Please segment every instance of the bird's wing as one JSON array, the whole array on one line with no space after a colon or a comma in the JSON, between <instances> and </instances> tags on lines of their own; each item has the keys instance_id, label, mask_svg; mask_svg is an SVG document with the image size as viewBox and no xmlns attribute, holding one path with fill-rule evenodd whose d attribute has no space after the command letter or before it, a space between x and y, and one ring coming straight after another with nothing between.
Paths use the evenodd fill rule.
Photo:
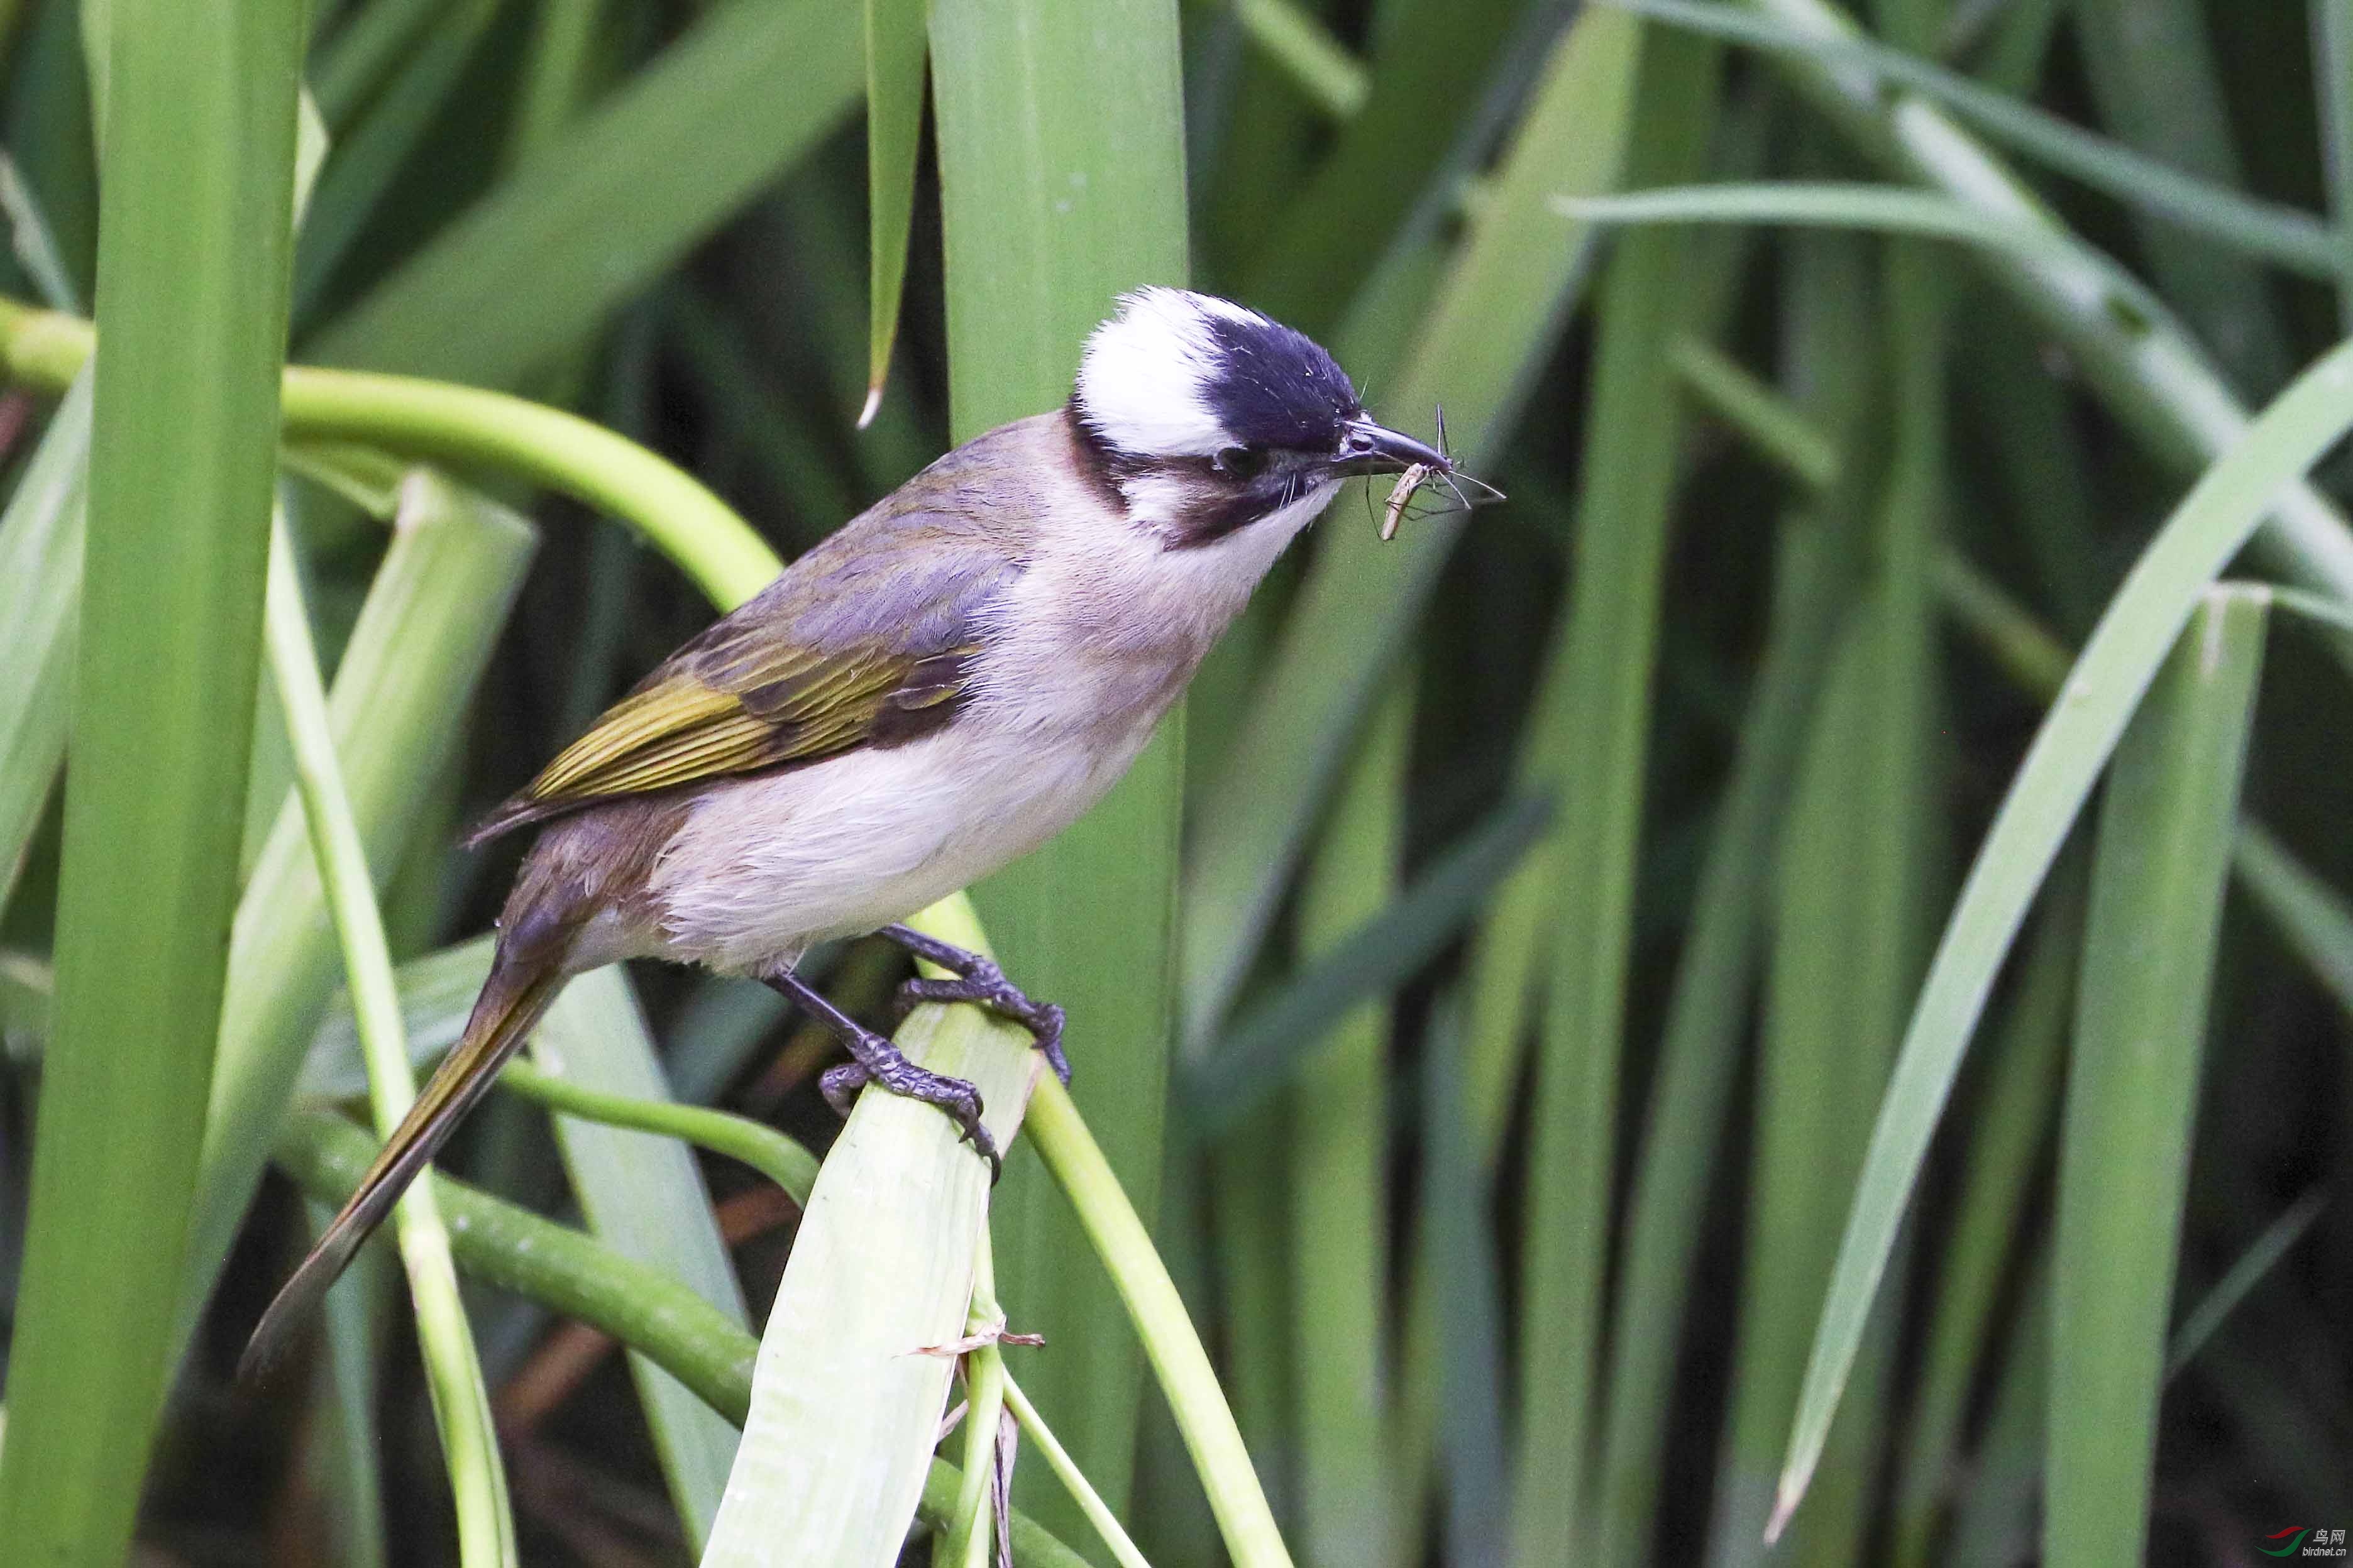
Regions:
<instances>
[{"instance_id":1,"label":"bird's wing","mask_svg":"<svg viewBox=\"0 0 2353 1568\"><path fill-rule=\"evenodd\" d=\"M953 719L965 695L978 641L975 617L1020 573L1018 560L933 485L905 499L951 501L941 510L886 503L806 555L758 595L684 645L469 836L476 845L517 826L605 800L828 758L862 746L899 744L935 731Z\"/></svg>"}]
</instances>

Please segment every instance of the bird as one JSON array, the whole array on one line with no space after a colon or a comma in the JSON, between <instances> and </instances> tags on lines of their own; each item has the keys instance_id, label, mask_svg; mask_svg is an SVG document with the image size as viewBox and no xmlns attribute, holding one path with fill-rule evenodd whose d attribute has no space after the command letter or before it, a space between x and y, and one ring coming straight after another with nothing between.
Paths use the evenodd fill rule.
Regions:
<instances>
[{"instance_id":1,"label":"bird","mask_svg":"<svg viewBox=\"0 0 2353 1568\"><path fill-rule=\"evenodd\" d=\"M992 961L913 931L906 918L1036 847L1073 822L1122 776L1268 570L1352 476L1459 472L1446 454L1375 421L1335 360L1310 338L1239 303L1159 285L1127 293L1084 342L1071 395L1060 407L997 427L949 452L796 561L764 590L682 645L468 836L469 847L543 823L502 909L491 967L461 1037L254 1331L240 1373L258 1376L493 1080L569 977L623 959L662 958L765 982L838 1035L850 1055L820 1085L842 1114L867 1082L937 1105L996 1172L999 1163L972 1084L924 1069L835 1006L795 970L815 942L878 932L950 973L905 984L902 1001L973 1001L1020 1022L1066 1083L1060 1009L1028 998Z\"/></svg>"}]
</instances>

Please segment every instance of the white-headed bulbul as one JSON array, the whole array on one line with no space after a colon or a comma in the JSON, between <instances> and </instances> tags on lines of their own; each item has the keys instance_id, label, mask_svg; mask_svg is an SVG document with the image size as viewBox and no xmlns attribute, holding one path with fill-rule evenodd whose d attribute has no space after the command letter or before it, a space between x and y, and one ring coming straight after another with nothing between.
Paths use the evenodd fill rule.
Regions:
<instances>
[{"instance_id":1,"label":"white-headed bulbul","mask_svg":"<svg viewBox=\"0 0 2353 1568\"><path fill-rule=\"evenodd\" d=\"M867 1080L938 1105L995 1164L972 1085L920 1068L797 977L794 966L815 942L879 931L961 977L908 984L910 1000L973 1000L1023 1021L1063 1078L1060 1009L1029 1002L993 964L895 923L1031 850L1079 817L1119 779L1271 564L1350 476L1453 468L1444 454L1368 419L1347 375L1308 337L1226 300L1163 287L1130 293L1087 342L1072 395L1063 407L997 428L949 453L797 561L766 589L685 644L473 832L472 844L544 820L502 911L494 963L462 1037L256 1331L246 1365L263 1366L480 1097L569 976L626 958L659 957L761 980L807 1009L843 1038L852 1060L824 1076L827 1097L841 1109Z\"/></svg>"}]
</instances>

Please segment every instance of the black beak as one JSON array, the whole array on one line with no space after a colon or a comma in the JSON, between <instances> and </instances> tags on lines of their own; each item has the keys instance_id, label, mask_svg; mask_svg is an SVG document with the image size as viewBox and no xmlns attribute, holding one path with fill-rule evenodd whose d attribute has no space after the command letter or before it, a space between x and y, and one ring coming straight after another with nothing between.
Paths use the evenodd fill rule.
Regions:
<instances>
[{"instance_id":1,"label":"black beak","mask_svg":"<svg viewBox=\"0 0 2353 1568\"><path fill-rule=\"evenodd\" d=\"M1337 450L1329 464L1330 471L1343 477L1398 473L1419 464L1441 473L1452 472L1452 463L1442 453L1411 437L1360 416L1345 424Z\"/></svg>"}]
</instances>

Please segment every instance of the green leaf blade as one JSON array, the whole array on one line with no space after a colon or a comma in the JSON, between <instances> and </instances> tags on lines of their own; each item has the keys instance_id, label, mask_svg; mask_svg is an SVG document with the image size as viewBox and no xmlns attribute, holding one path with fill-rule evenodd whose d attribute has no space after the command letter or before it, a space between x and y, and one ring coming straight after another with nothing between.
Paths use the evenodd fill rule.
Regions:
<instances>
[{"instance_id":1,"label":"green leaf blade","mask_svg":"<svg viewBox=\"0 0 2353 1568\"><path fill-rule=\"evenodd\" d=\"M856 423L861 430L871 424L881 405L898 329L913 219L925 84L927 23L923 0L864 0L865 21L870 250L870 352L867 398Z\"/></svg>"},{"instance_id":2,"label":"green leaf blade","mask_svg":"<svg viewBox=\"0 0 2353 1568\"><path fill-rule=\"evenodd\" d=\"M2310 367L2193 486L2115 596L2026 757L1976 858L1917 1000L1879 1117L1813 1347L1777 1501L1777 1519L1785 1519L1806 1489L1936 1121L1998 969L2051 863L2158 668L2209 584L2259 524L2276 498L2353 426L2353 346L2345 344Z\"/></svg>"}]
</instances>

